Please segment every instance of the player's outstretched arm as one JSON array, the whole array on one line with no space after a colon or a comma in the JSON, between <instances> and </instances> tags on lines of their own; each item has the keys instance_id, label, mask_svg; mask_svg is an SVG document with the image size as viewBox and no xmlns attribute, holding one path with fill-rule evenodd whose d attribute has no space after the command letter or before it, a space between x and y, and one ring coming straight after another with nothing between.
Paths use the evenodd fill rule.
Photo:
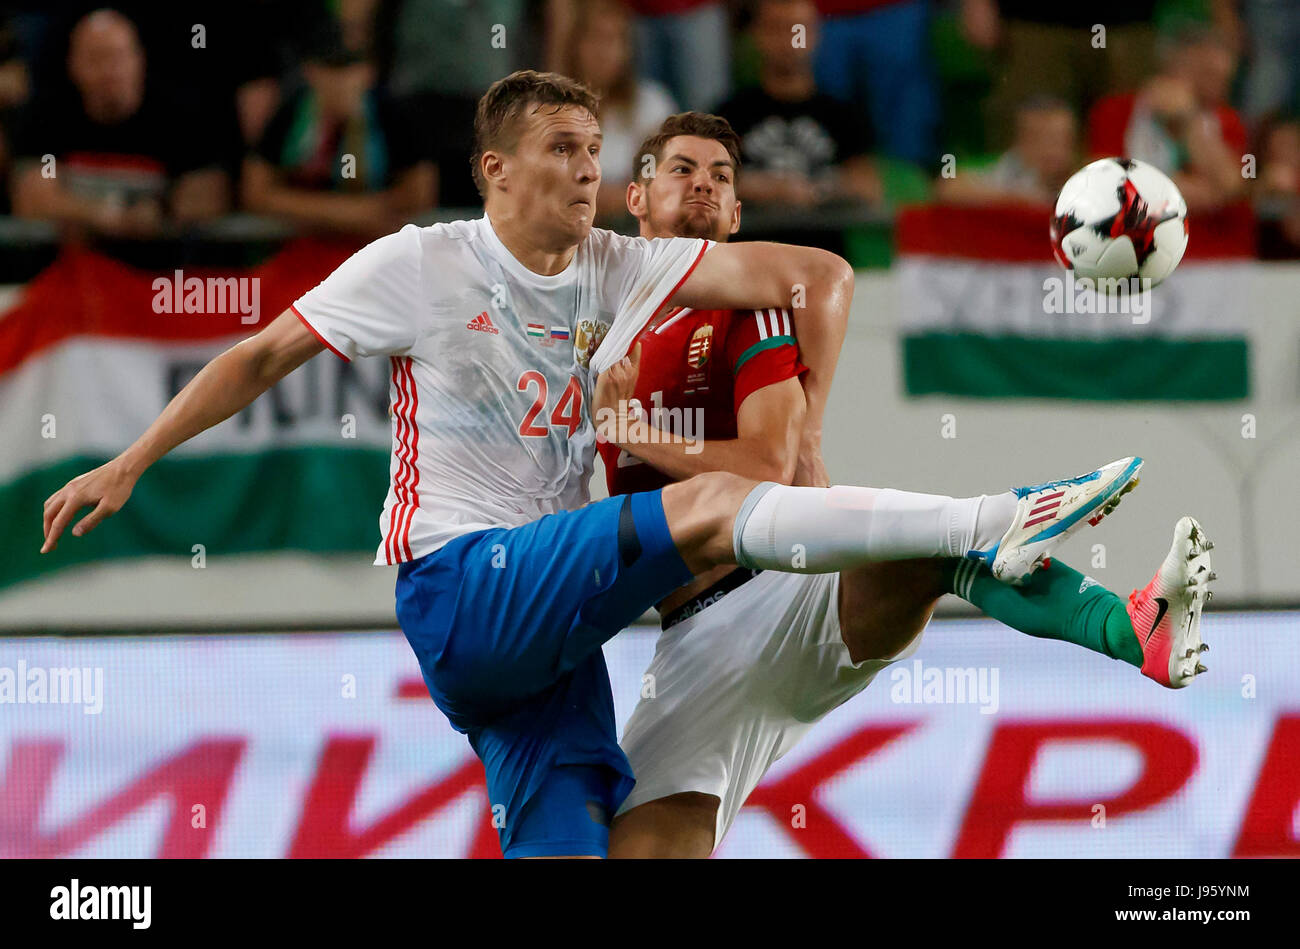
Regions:
<instances>
[{"instance_id":1,"label":"player's outstretched arm","mask_svg":"<svg viewBox=\"0 0 1300 949\"><path fill-rule=\"evenodd\" d=\"M138 478L153 462L181 443L242 410L277 381L325 348L323 344L292 312L286 311L261 332L243 341L209 362L175 397L136 442L111 461L68 482L44 503L42 554L55 549L63 530L82 508L93 505L94 509L73 528L74 537L83 535L126 503Z\"/></svg>"},{"instance_id":2,"label":"player's outstretched arm","mask_svg":"<svg viewBox=\"0 0 1300 949\"><path fill-rule=\"evenodd\" d=\"M672 304L702 309L783 307L791 310L802 361L809 369L803 381L807 402L797 475L798 483L816 485L827 484L820 448L824 411L845 334L854 285L854 272L846 260L822 249L766 242L747 242L712 246L671 299Z\"/></svg>"}]
</instances>

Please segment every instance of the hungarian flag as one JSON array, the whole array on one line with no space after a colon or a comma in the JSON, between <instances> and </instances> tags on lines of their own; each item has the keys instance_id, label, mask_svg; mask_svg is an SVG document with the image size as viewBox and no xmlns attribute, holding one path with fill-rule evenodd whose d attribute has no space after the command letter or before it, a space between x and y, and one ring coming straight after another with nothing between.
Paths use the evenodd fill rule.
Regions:
<instances>
[{"instance_id":1,"label":"hungarian flag","mask_svg":"<svg viewBox=\"0 0 1300 949\"><path fill-rule=\"evenodd\" d=\"M176 271L146 272L95 253L70 247L27 284L4 293L0 307L0 517L8 538L0 555L0 588L72 565L147 554L192 557L200 544L209 558L285 550L355 554L364 563L380 541L377 518L387 488L390 439L388 361L375 359L347 363L325 353L291 374L242 412L179 446L144 473L124 510L82 539L65 535L56 551L41 557L43 501L70 479L109 460L132 443L160 413L171 397L215 356L266 326L303 292L328 275L355 247L300 239L257 268L235 271L184 271L184 287L256 280L257 313L230 312L229 302L201 312L174 312Z\"/></svg>"},{"instance_id":2,"label":"hungarian flag","mask_svg":"<svg viewBox=\"0 0 1300 949\"><path fill-rule=\"evenodd\" d=\"M1250 392L1249 349L1244 327L1249 315L1246 292L1254 269L1254 221L1248 209L1232 208L1210 215L1190 215L1188 250L1180 266L1168 280L1144 294L1103 296L1054 262L1048 237L1049 208L929 206L904 209L896 226L896 265L906 393L998 398L1052 398L1098 400L1226 400L1247 398Z\"/></svg>"}]
</instances>

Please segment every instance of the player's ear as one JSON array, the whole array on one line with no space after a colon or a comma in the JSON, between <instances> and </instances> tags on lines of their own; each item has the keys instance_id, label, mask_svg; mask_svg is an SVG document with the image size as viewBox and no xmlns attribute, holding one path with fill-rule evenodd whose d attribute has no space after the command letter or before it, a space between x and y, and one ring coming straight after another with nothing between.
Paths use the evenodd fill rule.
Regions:
<instances>
[{"instance_id":1,"label":"player's ear","mask_svg":"<svg viewBox=\"0 0 1300 949\"><path fill-rule=\"evenodd\" d=\"M501 153L494 151L485 151L480 158L480 170L485 181L489 186L493 184L504 187L506 182L506 171L504 163L504 157Z\"/></svg>"},{"instance_id":2,"label":"player's ear","mask_svg":"<svg viewBox=\"0 0 1300 949\"><path fill-rule=\"evenodd\" d=\"M639 220L645 216L645 195L644 190L640 183L639 179L633 179L628 185L625 200L628 211Z\"/></svg>"},{"instance_id":3,"label":"player's ear","mask_svg":"<svg viewBox=\"0 0 1300 949\"><path fill-rule=\"evenodd\" d=\"M729 231L729 234L734 234L738 232L740 226L741 214L741 203L738 199L733 207L732 219Z\"/></svg>"}]
</instances>

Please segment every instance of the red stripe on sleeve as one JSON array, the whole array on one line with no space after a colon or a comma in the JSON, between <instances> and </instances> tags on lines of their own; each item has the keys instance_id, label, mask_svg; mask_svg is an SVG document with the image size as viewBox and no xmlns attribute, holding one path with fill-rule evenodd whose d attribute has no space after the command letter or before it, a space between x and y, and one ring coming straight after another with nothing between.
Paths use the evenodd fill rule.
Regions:
<instances>
[{"instance_id":1,"label":"red stripe on sleeve","mask_svg":"<svg viewBox=\"0 0 1300 949\"><path fill-rule=\"evenodd\" d=\"M346 362L351 362L350 358L340 351L327 340L306 318L297 308L295 303L289 308L302 322L320 342Z\"/></svg>"},{"instance_id":2,"label":"red stripe on sleeve","mask_svg":"<svg viewBox=\"0 0 1300 949\"><path fill-rule=\"evenodd\" d=\"M706 240L704 245L700 250L695 259L686 272L655 308L651 313L658 313L681 287L691 275L707 250L712 246L714 242Z\"/></svg>"}]
</instances>

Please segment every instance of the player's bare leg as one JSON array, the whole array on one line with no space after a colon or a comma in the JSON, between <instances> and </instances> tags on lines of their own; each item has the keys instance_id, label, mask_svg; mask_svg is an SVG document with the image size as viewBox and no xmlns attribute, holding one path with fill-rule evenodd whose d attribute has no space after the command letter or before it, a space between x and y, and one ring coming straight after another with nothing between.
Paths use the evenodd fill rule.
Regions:
<instances>
[{"instance_id":1,"label":"player's bare leg","mask_svg":"<svg viewBox=\"0 0 1300 949\"><path fill-rule=\"evenodd\" d=\"M708 858L714 849L719 801L716 795L693 792L683 792L654 800L638 806L615 818L611 826L609 844L609 858L665 859Z\"/></svg>"},{"instance_id":2,"label":"player's bare leg","mask_svg":"<svg viewBox=\"0 0 1300 949\"><path fill-rule=\"evenodd\" d=\"M943 561L931 558L874 563L842 572L839 590L839 622L844 642L854 663L894 658L908 646L925 628L940 597L945 593Z\"/></svg>"},{"instance_id":3,"label":"player's bare leg","mask_svg":"<svg viewBox=\"0 0 1300 949\"><path fill-rule=\"evenodd\" d=\"M662 502L671 537L688 568L697 576L716 566L734 561L732 537L736 513L759 482L726 472L712 472L666 486L662 491Z\"/></svg>"}]
</instances>

